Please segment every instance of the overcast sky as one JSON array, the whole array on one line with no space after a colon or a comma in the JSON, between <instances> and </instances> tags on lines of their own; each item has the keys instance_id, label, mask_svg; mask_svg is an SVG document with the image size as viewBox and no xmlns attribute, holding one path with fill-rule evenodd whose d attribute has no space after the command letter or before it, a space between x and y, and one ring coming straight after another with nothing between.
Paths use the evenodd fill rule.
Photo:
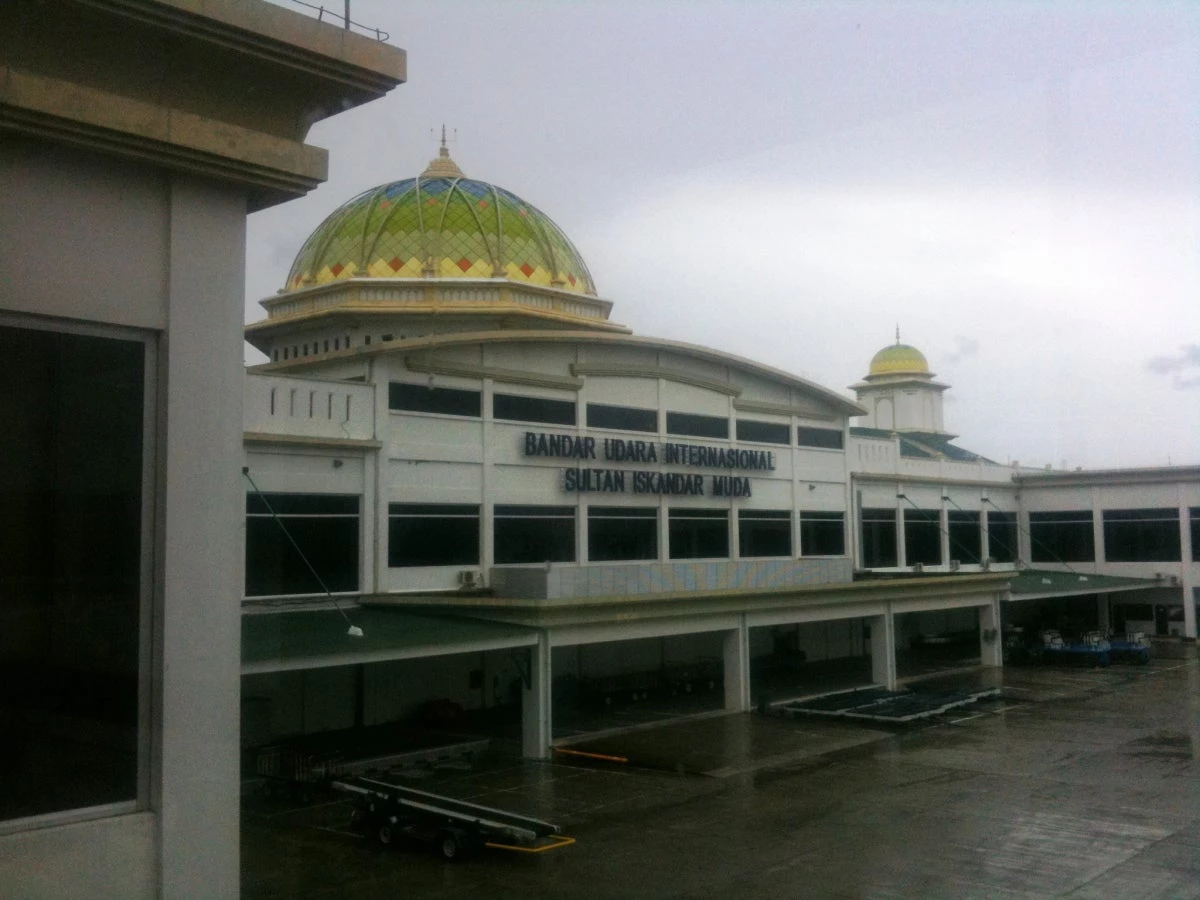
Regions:
<instances>
[{"instance_id":1,"label":"overcast sky","mask_svg":"<svg viewBox=\"0 0 1200 900\"><path fill-rule=\"evenodd\" d=\"M277 291L303 241L328 213L362 189L418 174L437 150L433 134L443 122L457 134L450 151L468 176L504 186L549 214L573 238L617 320L638 333L710 346L775 365L845 393L895 331L925 353L947 392L946 425L963 446L1002 462L1095 467L1200 463L1200 3L1020 3L514 2L352 0L352 19L385 31L408 52L409 80L385 98L314 126L308 142L330 149L330 181L307 197L249 218L247 322L263 318L256 301Z\"/></svg>"}]
</instances>

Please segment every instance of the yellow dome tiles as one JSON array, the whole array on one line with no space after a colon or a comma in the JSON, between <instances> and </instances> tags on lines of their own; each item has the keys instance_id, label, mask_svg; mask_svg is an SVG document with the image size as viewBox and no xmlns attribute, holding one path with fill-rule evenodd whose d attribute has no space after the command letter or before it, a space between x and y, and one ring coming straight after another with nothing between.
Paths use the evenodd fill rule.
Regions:
<instances>
[{"instance_id":1,"label":"yellow dome tiles","mask_svg":"<svg viewBox=\"0 0 1200 900\"><path fill-rule=\"evenodd\" d=\"M422 176L385 185L364 192L334 211L309 237L295 260L284 289L289 291L355 277L390 278L502 278L595 296L595 285L580 254L559 227L543 213L514 194L487 183L461 177L445 153L440 168L432 165Z\"/></svg>"},{"instance_id":2,"label":"yellow dome tiles","mask_svg":"<svg viewBox=\"0 0 1200 900\"><path fill-rule=\"evenodd\" d=\"M932 376L925 355L914 347L898 342L879 351L870 361L869 376L914 375Z\"/></svg>"}]
</instances>

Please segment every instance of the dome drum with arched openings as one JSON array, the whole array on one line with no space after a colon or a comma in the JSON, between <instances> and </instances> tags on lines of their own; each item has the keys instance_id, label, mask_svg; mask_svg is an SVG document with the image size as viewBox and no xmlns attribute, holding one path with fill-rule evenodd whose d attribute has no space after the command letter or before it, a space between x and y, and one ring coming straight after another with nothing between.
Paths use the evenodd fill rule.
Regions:
<instances>
[{"instance_id":1,"label":"dome drum with arched openings","mask_svg":"<svg viewBox=\"0 0 1200 900\"><path fill-rule=\"evenodd\" d=\"M291 268L284 291L288 292L349 278L499 278L596 297L595 286L584 260L560 228L540 210L510 192L488 183L466 178L442 146L440 154L420 176L383 185L361 193L334 211L308 238Z\"/></svg>"}]
</instances>

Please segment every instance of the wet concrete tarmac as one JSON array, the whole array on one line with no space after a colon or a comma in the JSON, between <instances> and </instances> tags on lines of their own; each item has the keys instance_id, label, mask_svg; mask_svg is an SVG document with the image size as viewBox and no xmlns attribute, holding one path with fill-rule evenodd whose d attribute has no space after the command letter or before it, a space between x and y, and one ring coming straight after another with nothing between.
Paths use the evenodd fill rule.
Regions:
<instances>
[{"instance_id":1,"label":"wet concrete tarmac","mask_svg":"<svg viewBox=\"0 0 1200 900\"><path fill-rule=\"evenodd\" d=\"M639 728L572 745L577 749L629 757L627 764L540 763L497 760L475 770L446 769L409 775L413 786L553 820L579 841L572 846L531 857L490 850L461 862L444 863L423 846L380 849L347 828L349 804L337 798L307 806L248 798L243 813L243 894L258 898L709 898L1071 897L1170 898L1200 897L1200 666L1167 659L1147 667L1098 670L1035 668L947 675L938 686L1003 686L1003 699L948 715L936 725L903 731L751 714L686 720L653 729Z\"/></svg>"}]
</instances>

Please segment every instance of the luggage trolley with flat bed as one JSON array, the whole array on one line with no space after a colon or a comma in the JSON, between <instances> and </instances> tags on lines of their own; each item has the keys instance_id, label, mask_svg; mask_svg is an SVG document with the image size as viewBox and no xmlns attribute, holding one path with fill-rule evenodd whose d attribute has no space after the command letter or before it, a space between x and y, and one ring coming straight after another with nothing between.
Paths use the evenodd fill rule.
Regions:
<instances>
[{"instance_id":1,"label":"luggage trolley with flat bed","mask_svg":"<svg viewBox=\"0 0 1200 900\"><path fill-rule=\"evenodd\" d=\"M430 842L444 859L453 860L485 847L524 853L538 853L572 844L576 839L562 835L559 826L535 818L459 800L370 777L352 777L333 781L333 789L356 795L357 801L353 822L383 845L392 845L403 837Z\"/></svg>"}]
</instances>

